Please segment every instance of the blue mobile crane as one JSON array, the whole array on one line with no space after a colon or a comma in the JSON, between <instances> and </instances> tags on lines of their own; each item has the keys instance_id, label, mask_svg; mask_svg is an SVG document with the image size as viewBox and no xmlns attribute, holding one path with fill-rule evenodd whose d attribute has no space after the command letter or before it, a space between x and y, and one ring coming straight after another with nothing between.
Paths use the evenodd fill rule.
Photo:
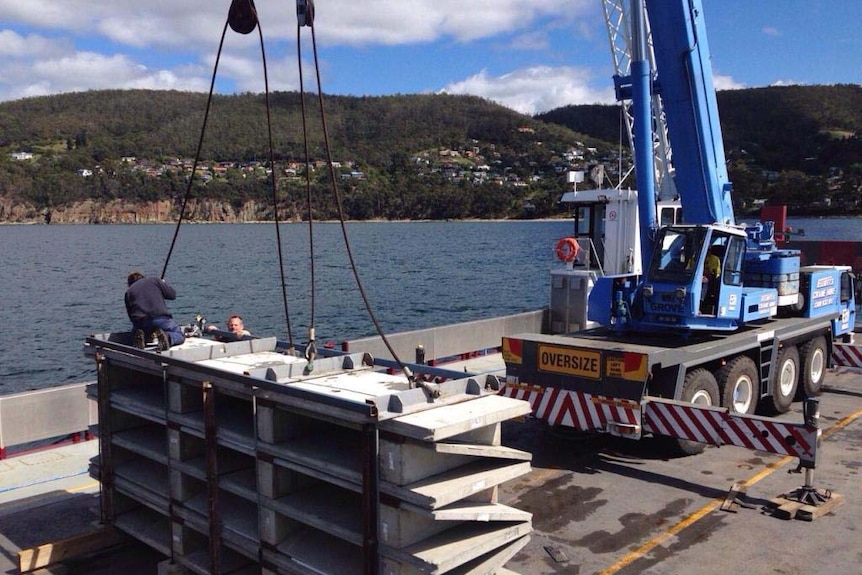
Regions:
<instances>
[{"instance_id":1,"label":"blue mobile crane","mask_svg":"<svg viewBox=\"0 0 862 575\"><path fill-rule=\"evenodd\" d=\"M598 281L590 296L590 319L620 331L649 332L685 332L693 330L732 330L782 313L810 317L843 312L851 303L834 296L839 286L850 281L849 271L839 268L801 270L799 251L777 249L772 222L737 226L731 201L731 186L727 171L701 0L684 1L649 0L631 3L632 51L631 75L614 77L618 99L631 99L641 238L641 257L646 269L644 277L604 277ZM661 101L672 153L673 179L682 207L684 225L659 229L650 215L655 213L654 149L651 144L656 121L650 105L657 96ZM648 13L656 70L650 70L646 17ZM846 329L836 323L836 331L846 333Z\"/></svg>"},{"instance_id":2,"label":"blue mobile crane","mask_svg":"<svg viewBox=\"0 0 862 575\"><path fill-rule=\"evenodd\" d=\"M609 29L624 36L626 71L614 77L617 96L631 115L630 129L635 158L642 272L599 277L589 295L588 318L601 326L579 331L513 335L502 338L507 371L504 394L530 401L535 416L551 425L612 434L636 439L648 434L675 437L683 454L699 453L704 443L731 444L799 456L804 467L813 469L817 441L799 441L813 429L815 401L806 401L806 422L799 426L755 415L755 411L768 415L787 412L795 399L812 398L820 393L834 342L851 340L855 321L854 278L849 266L800 266L800 253L776 247L773 224L738 225L734 217L701 0L602 0ZM681 204L683 224L659 227L656 218L656 172L669 177Z\"/></svg>"}]
</instances>

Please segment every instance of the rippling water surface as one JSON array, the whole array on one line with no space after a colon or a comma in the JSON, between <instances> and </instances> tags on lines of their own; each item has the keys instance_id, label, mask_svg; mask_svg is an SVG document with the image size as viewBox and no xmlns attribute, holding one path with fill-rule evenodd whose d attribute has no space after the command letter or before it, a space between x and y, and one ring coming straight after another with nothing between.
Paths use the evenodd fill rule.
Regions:
<instances>
[{"instance_id":1,"label":"rippling water surface","mask_svg":"<svg viewBox=\"0 0 862 575\"><path fill-rule=\"evenodd\" d=\"M129 330L123 302L126 275L135 268L146 274L160 275L174 231L173 225L33 226L0 226L0 394L95 379L94 365L82 355L83 339L89 334ZM521 221L513 222L388 222L347 224L348 236L361 280L377 318L386 334L533 310L546 306L549 298L549 268L563 265L554 259L554 242L571 231L571 221ZM180 324L190 323L197 312L222 325L230 313L239 313L252 333L289 339L280 281L275 226L271 224L182 225L165 277L177 289L178 299L168 305ZM317 342L339 341L374 335L374 328L356 289L339 223L314 224L314 290L312 299L308 224L287 224L280 227L291 331L296 342L305 343L313 309ZM794 229L804 228L809 239L862 239L862 220L850 219L791 219Z\"/></svg>"},{"instance_id":2,"label":"rippling water surface","mask_svg":"<svg viewBox=\"0 0 862 575\"><path fill-rule=\"evenodd\" d=\"M126 274L135 269L154 276L161 273L174 231L173 225L33 226L0 226L0 293L4 299L0 311L0 394L95 379L93 363L82 355L85 335L130 329L123 304ZM572 229L569 221L504 222L348 223L348 237L365 291L384 332L389 333L537 309L546 305L549 290L548 271L555 264L553 244ZM221 325L230 313L239 313L254 334L288 338L279 272L275 225L269 224L182 225L165 277L178 291L178 299L168 304L179 324L191 323L196 312ZM372 335L376 332L356 289L339 223L314 224L314 322L317 342L339 341ZM280 226L291 331L296 342L306 342L312 311L308 224L289 224Z\"/></svg>"}]
</instances>

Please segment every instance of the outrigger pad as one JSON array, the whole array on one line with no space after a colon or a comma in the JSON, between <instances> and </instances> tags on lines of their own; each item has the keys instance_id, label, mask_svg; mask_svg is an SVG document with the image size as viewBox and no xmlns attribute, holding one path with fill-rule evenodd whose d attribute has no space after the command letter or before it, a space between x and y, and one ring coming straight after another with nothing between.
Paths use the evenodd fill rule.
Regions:
<instances>
[{"instance_id":1,"label":"outrigger pad","mask_svg":"<svg viewBox=\"0 0 862 575\"><path fill-rule=\"evenodd\" d=\"M770 501L769 507L773 509L772 515L783 519L799 519L805 521L812 521L833 510L842 504L844 500L843 495L826 490L819 490L808 487L803 487L781 496Z\"/></svg>"}]
</instances>

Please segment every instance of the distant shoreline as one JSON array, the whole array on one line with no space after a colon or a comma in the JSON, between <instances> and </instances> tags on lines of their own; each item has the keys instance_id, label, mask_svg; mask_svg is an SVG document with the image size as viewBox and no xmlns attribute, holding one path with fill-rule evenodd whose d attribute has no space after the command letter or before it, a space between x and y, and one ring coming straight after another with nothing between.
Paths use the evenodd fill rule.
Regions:
<instances>
[{"instance_id":1,"label":"distant shoreline","mask_svg":"<svg viewBox=\"0 0 862 575\"><path fill-rule=\"evenodd\" d=\"M571 216L561 216L554 218L539 218L483 219L414 220L410 219L400 220L373 219L365 220L345 220L345 223L448 223L483 223L551 222L571 220ZM0 226L114 226L118 225L127 226L176 225L177 221L150 221L146 222L110 222L100 223L78 222L61 222L48 224L41 222L0 222ZM185 225L257 225L266 224L271 225L276 222L270 220L264 220L233 222L215 221L201 221L189 220L181 223ZM308 221L279 221L279 225L306 225ZM313 224L339 224L341 220L313 220Z\"/></svg>"},{"instance_id":2,"label":"distant shoreline","mask_svg":"<svg viewBox=\"0 0 862 575\"><path fill-rule=\"evenodd\" d=\"M550 222L572 220L571 215L562 215L558 217L539 218L476 219L472 218L439 220L427 219L417 220L413 219L393 220L383 219L347 220L343 223L405 223L484 223ZM14 222L0 221L0 226L138 226L161 225L177 225L176 221L117 222L102 222L98 223L84 222L67 222L47 223L34 221L28 222ZM184 220L182 225L274 225L274 220L234 221L236 222L216 221ZM862 219L862 213L853 214L815 215L788 215L787 219ZM283 220L278 223L284 225L302 225L309 223L304 220ZM341 220L313 220L313 224L338 224ZM758 217L757 214L736 216L740 222Z\"/></svg>"}]
</instances>

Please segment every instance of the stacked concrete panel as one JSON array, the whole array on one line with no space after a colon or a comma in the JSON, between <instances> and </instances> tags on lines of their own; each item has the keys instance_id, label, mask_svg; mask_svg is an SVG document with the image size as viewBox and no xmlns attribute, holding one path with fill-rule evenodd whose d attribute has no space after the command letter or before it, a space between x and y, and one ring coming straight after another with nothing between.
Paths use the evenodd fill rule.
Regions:
<instances>
[{"instance_id":1,"label":"stacked concrete panel","mask_svg":"<svg viewBox=\"0 0 862 575\"><path fill-rule=\"evenodd\" d=\"M425 388L411 385L404 376L376 369L370 355L358 353L306 360L302 355L281 349L274 338L225 343L195 338L163 354L131 348L128 333L89 337L84 351L98 362L98 382L100 455L90 473L103 482L102 519L165 554L173 564L193 573L329 574L334 575L509 574L503 565L529 541L530 514L498 503L498 485L530 471L530 455L501 445L500 423L530 413L529 404L498 395L496 378L452 380Z\"/></svg>"}]
</instances>

